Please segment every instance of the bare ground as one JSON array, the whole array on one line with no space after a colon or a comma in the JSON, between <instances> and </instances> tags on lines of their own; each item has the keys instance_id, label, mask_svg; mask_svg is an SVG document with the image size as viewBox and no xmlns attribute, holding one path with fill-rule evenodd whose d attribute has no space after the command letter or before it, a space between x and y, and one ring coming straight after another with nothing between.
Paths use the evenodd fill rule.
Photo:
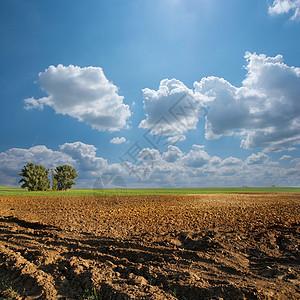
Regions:
<instances>
[{"instance_id":1,"label":"bare ground","mask_svg":"<svg viewBox=\"0 0 300 300\"><path fill-rule=\"evenodd\" d=\"M60 197L0 198L0 299L266 299L300 299L300 259L299 255L300 235L300 194L220 194L218 195L194 195L87 197L74 198Z\"/></svg>"}]
</instances>

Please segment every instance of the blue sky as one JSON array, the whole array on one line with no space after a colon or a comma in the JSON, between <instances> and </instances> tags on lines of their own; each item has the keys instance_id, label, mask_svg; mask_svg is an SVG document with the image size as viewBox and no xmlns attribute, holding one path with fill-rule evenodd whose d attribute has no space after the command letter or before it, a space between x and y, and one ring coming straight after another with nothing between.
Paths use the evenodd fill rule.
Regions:
<instances>
[{"instance_id":1,"label":"blue sky","mask_svg":"<svg viewBox=\"0 0 300 300\"><path fill-rule=\"evenodd\" d=\"M272 184L284 186L299 186L300 172L300 56L300 4L298 0L255 1L251 0L232 0L94 1L36 1L1 0L0 5L0 62L1 66L0 79L0 184L16 184L19 171L29 160L50 167L65 163L72 164L79 172L78 186L93 186L97 179L109 174L120 175L128 186L238 186L242 185L267 186ZM184 114L178 115L184 109Z\"/></svg>"}]
</instances>

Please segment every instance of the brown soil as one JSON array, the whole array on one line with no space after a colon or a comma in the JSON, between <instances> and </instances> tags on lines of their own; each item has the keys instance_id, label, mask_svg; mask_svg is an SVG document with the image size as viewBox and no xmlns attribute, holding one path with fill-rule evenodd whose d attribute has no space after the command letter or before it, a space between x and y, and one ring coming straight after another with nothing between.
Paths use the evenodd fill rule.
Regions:
<instances>
[{"instance_id":1,"label":"brown soil","mask_svg":"<svg viewBox=\"0 0 300 300\"><path fill-rule=\"evenodd\" d=\"M220 194L218 195L192 195L92 197L69 198L65 197L0 198L0 299L266 299L300 299L300 259L299 255L300 235L300 194Z\"/></svg>"}]
</instances>

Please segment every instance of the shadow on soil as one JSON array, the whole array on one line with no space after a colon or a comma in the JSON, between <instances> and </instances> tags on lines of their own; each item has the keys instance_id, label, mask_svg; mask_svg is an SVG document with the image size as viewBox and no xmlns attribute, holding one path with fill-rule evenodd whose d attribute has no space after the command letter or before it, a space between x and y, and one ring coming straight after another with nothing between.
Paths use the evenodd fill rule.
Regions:
<instances>
[{"instance_id":1,"label":"shadow on soil","mask_svg":"<svg viewBox=\"0 0 300 300\"><path fill-rule=\"evenodd\" d=\"M294 224L289 228L281 227L270 227L265 233L259 232L247 237L252 241L246 244L240 239L236 241L236 234L232 233L232 240L228 240L228 236L216 231L198 232L180 232L171 237L167 236L153 244L137 240L124 240L63 231L57 228L34 222L28 222L11 216L0 218L1 245L0 258L0 299L171 299L264 299L268 294L261 294L256 287L256 282L261 281L261 286L268 285L270 280L280 277L284 285L297 277L297 270L287 271L300 263L298 254L299 224ZM234 247L239 256L232 255ZM267 252L265 247L270 248L274 252ZM267 277L267 283L262 282ZM267 245L260 248L260 244ZM238 260L242 256L243 260Z\"/></svg>"}]
</instances>

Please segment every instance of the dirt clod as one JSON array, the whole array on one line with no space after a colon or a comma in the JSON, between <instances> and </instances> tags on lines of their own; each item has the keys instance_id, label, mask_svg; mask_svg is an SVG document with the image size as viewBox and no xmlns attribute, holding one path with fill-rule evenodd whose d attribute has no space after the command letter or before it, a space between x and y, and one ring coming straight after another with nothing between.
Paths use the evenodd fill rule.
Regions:
<instances>
[{"instance_id":1,"label":"dirt clod","mask_svg":"<svg viewBox=\"0 0 300 300\"><path fill-rule=\"evenodd\" d=\"M46 197L0 198L0 298L24 299L187 299L300 299L300 259L299 255L300 235L300 194L294 194L246 194L135 196L101 197Z\"/></svg>"}]
</instances>

